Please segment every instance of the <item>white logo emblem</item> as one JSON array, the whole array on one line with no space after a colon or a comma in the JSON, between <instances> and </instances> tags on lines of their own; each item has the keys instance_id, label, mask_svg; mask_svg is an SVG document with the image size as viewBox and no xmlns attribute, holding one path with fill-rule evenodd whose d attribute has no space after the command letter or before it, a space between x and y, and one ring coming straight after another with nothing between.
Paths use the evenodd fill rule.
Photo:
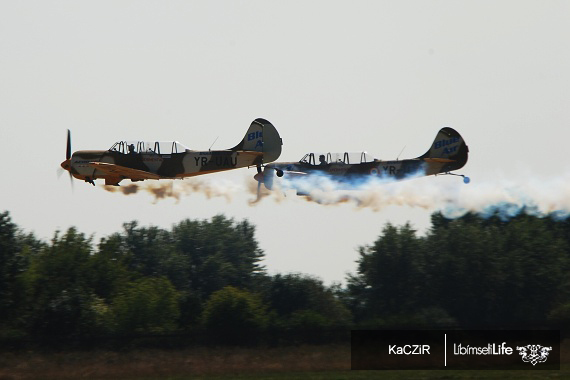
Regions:
<instances>
[{"instance_id":1,"label":"white logo emblem","mask_svg":"<svg viewBox=\"0 0 570 380\"><path fill-rule=\"evenodd\" d=\"M533 366L538 363L542 363L546 361L548 357L549 353L552 349L552 347L544 347L540 345L527 345L521 347L517 346L517 349L522 357L523 362L530 362Z\"/></svg>"}]
</instances>

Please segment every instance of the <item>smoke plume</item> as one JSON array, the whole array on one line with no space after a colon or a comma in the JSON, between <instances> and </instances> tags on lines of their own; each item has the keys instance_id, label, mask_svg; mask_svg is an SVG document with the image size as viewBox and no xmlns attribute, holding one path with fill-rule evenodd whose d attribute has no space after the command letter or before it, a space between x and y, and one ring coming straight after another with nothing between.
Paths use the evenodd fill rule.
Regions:
<instances>
[{"instance_id":1,"label":"smoke plume","mask_svg":"<svg viewBox=\"0 0 570 380\"><path fill-rule=\"evenodd\" d=\"M153 195L155 203L162 199L173 198L178 203L183 196L188 196L198 193L204 195L208 199L222 197L231 202L233 197L236 193L241 192L242 188L230 181L209 181L192 179L184 181L171 181L156 183L152 183L144 182L139 184L135 183L122 186L102 186L106 191L128 195L135 194L141 191Z\"/></svg>"},{"instance_id":2,"label":"smoke plume","mask_svg":"<svg viewBox=\"0 0 570 380\"><path fill-rule=\"evenodd\" d=\"M492 182L479 182L475 180L469 184L465 184L459 179L427 177L396 181L369 177L365 180L353 178L353 181L340 183L335 179L325 175L311 176L300 179L283 180L273 185L278 188L273 193L295 192L302 194L307 201L315 202L324 206L351 204L358 209L369 209L380 211L389 206L401 206L425 209L431 211L441 211L446 217L453 218L461 217L467 213L476 213L486 218L496 214L505 221L523 212L531 215L540 216L550 215L558 219L564 219L570 216L570 175L548 180L528 179L517 181L502 179ZM423 173L417 173L414 177L420 177Z\"/></svg>"},{"instance_id":3,"label":"smoke plume","mask_svg":"<svg viewBox=\"0 0 570 380\"><path fill-rule=\"evenodd\" d=\"M231 202L236 194L247 192L254 197L246 200L251 207L268 200L279 203L293 202L299 199L325 206L351 205L356 209L370 209L378 212L389 206L401 206L442 212L446 217L453 218L461 217L467 213L475 213L485 217L496 215L505 220L524 212L531 215L542 216L550 215L558 219L565 219L570 216L570 174L552 179L535 179L528 177L517 181L500 178L495 181L479 181L475 178L470 184L465 184L459 178L423 177L421 173L417 173L418 178L395 181L374 177L354 178L349 182L338 183L338 178L322 175L309 175L299 179L288 179L284 177L276 180L272 191L267 190L263 185L258 189L258 183L248 176L244 187L230 181L193 179L181 181L153 182L135 183L123 186L104 186L105 190L126 195L132 195L141 192L152 194L155 203L162 199L174 198L178 203L182 197L201 194L208 199L221 197ZM303 196L298 198L295 193Z\"/></svg>"}]
</instances>

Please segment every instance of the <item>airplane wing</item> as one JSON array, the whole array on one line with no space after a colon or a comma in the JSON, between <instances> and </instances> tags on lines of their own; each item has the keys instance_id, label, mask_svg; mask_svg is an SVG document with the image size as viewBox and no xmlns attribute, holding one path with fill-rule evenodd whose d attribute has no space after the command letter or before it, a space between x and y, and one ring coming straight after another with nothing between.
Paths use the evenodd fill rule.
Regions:
<instances>
[{"instance_id":1,"label":"airplane wing","mask_svg":"<svg viewBox=\"0 0 570 380\"><path fill-rule=\"evenodd\" d=\"M427 162L446 163L455 162L455 160L444 158L431 158L427 157L423 159Z\"/></svg>"},{"instance_id":2,"label":"airplane wing","mask_svg":"<svg viewBox=\"0 0 570 380\"><path fill-rule=\"evenodd\" d=\"M98 170L102 171L111 176L116 176L120 178L126 178L138 180L150 179L154 179L156 180L166 178L151 172L135 169L109 163L99 162L90 162L88 165Z\"/></svg>"}]
</instances>

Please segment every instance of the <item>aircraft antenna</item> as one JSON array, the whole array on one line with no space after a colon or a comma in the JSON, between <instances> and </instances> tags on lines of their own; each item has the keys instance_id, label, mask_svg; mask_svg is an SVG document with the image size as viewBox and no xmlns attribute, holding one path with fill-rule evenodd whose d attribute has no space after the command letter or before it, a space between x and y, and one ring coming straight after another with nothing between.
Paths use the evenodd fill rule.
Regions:
<instances>
[{"instance_id":1,"label":"aircraft antenna","mask_svg":"<svg viewBox=\"0 0 570 380\"><path fill-rule=\"evenodd\" d=\"M218 136L211 145L209 149L210 152L211 150L211 149L217 140L218 140L219 136Z\"/></svg>"},{"instance_id":2,"label":"aircraft antenna","mask_svg":"<svg viewBox=\"0 0 570 380\"><path fill-rule=\"evenodd\" d=\"M406 147L406 145L404 145L404 146L400 152L397 157L397 160L399 160L399 158L402 153Z\"/></svg>"}]
</instances>

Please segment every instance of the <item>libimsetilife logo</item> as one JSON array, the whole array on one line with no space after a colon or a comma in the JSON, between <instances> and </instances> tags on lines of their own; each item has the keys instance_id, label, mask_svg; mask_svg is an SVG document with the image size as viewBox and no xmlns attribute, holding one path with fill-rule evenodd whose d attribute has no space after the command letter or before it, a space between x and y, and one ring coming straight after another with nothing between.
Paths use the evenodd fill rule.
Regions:
<instances>
[{"instance_id":1,"label":"libimsetilife logo","mask_svg":"<svg viewBox=\"0 0 570 380\"><path fill-rule=\"evenodd\" d=\"M517 346L517 349L522 357L523 362L530 362L533 366L539 363L545 363L552 348L553 347L546 347L539 345L529 345L523 346Z\"/></svg>"},{"instance_id":2,"label":"libimsetilife logo","mask_svg":"<svg viewBox=\"0 0 570 380\"><path fill-rule=\"evenodd\" d=\"M356 370L385 370L430 369L487 370L560 370L560 330L456 330L352 330L351 335L351 369Z\"/></svg>"}]
</instances>

